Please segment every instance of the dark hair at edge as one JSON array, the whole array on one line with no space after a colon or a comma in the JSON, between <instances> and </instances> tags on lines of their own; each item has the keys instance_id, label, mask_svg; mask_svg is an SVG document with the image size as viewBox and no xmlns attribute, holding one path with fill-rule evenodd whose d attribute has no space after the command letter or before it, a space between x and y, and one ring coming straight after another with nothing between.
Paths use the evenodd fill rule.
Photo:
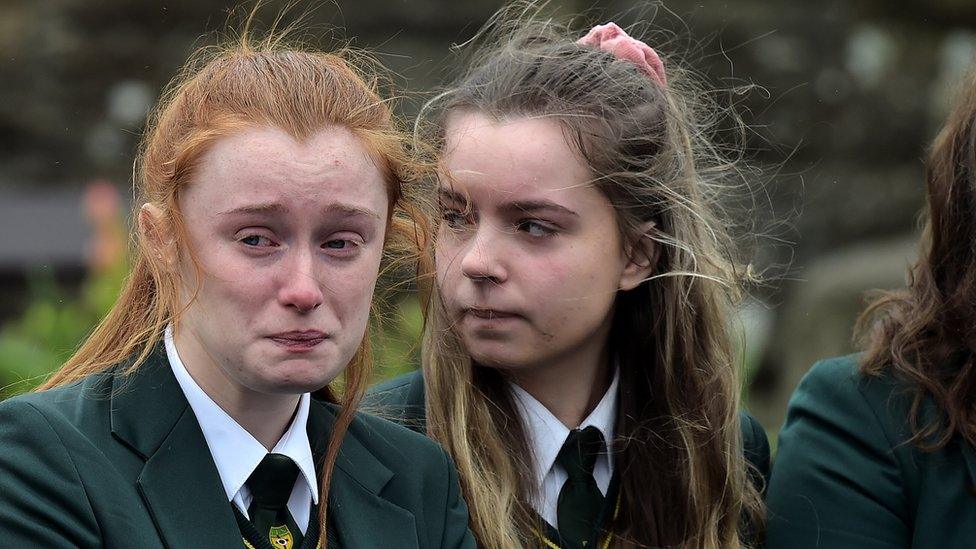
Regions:
<instances>
[{"instance_id":1,"label":"dark hair at edge","mask_svg":"<svg viewBox=\"0 0 976 549\"><path fill-rule=\"evenodd\" d=\"M652 278L616 299L610 345L619 361L622 386L618 416L617 467L621 473L621 506L613 527L614 547L725 547L746 545L740 536L747 528L760 539L765 528L761 499L747 478L738 417L739 380L727 327L728 314L739 293L739 278L731 258L733 247L716 215L718 193L727 189L733 166L706 137L708 127L685 98L700 98L690 76L670 64L667 91L628 62L615 59L611 54L574 43L579 34L549 20L533 20L534 8L517 3L498 13L475 41L484 42L469 63L469 71L425 107L435 124L435 143L440 142L453 112L477 112L501 121L521 117L550 117L561 125L569 142L594 174L593 184L611 200L624 241L640 238L636 228L644 221L656 221L654 238L660 251ZM454 354L447 344L430 341L451 339L449 327L440 325L435 299L426 363L429 429L455 456L472 513L472 527L484 547L503 546L515 537L528 546L540 526L528 503L532 495L530 465L521 457L530 455L527 441L502 373L494 368L468 367L472 397L465 403L448 364ZM474 484L496 477L517 479L515 505L480 500L487 490ZM497 535L489 531L506 508L517 532ZM494 433L475 442L462 442L463 429L487 425ZM484 403L463 420L461 412L478 400ZM504 452L492 452L489 437L504 445ZM503 464L506 472L485 471Z\"/></svg>"},{"instance_id":2,"label":"dark hair at edge","mask_svg":"<svg viewBox=\"0 0 976 549\"><path fill-rule=\"evenodd\" d=\"M919 246L919 258L909 269L906 287L897 290L877 292L859 320L856 332L864 352L860 368L865 375L876 377L890 375L907 385L911 400L908 420L912 431L911 442L926 451L938 450L958 434L971 444L976 444L976 248L976 84L976 68L972 68L960 86L950 115L931 147L925 168L927 208L923 215L925 223ZM924 405L931 399L938 412L931 416Z\"/></svg>"}]
</instances>

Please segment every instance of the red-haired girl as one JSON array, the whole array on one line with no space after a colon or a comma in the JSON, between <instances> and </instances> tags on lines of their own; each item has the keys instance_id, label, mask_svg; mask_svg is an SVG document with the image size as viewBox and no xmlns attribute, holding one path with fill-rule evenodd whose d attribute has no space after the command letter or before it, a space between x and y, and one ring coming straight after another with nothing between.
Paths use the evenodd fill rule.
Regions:
<instances>
[{"instance_id":1,"label":"red-haired girl","mask_svg":"<svg viewBox=\"0 0 976 549\"><path fill-rule=\"evenodd\" d=\"M212 548L417 547L474 547L451 460L432 441L399 426L355 412L370 365L367 322L381 258L400 232L417 230L402 192L414 171L400 131L374 77L357 69L350 56L286 47L274 38L256 44L246 39L227 48L203 50L174 81L156 109L137 160L137 245L132 273L115 307L68 361L39 391L0 403L0 539L10 547ZM346 383L342 402L328 385L344 371Z\"/></svg>"}]
</instances>

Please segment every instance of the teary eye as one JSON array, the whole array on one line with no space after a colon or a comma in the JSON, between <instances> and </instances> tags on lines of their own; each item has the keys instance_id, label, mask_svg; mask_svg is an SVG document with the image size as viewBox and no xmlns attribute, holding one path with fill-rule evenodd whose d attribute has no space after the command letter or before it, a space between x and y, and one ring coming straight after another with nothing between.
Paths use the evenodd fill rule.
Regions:
<instances>
[{"instance_id":1,"label":"teary eye","mask_svg":"<svg viewBox=\"0 0 976 549\"><path fill-rule=\"evenodd\" d=\"M239 239L239 242L248 246L254 247L263 246L273 246L275 243L268 238L264 236L253 234L247 235Z\"/></svg>"},{"instance_id":2,"label":"teary eye","mask_svg":"<svg viewBox=\"0 0 976 549\"><path fill-rule=\"evenodd\" d=\"M360 234L349 231L344 231L341 233L333 235L321 244L321 249L329 255L339 258L350 258L358 256L365 245L365 241Z\"/></svg>"}]
</instances>

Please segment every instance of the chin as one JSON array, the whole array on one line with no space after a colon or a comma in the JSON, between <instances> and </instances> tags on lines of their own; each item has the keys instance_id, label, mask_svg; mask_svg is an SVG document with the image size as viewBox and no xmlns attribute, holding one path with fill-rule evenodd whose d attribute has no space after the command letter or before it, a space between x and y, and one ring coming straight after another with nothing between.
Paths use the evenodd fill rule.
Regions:
<instances>
[{"instance_id":1,"label":"chin","mask_svg":"<svg viewBox=\"0 0 976 549\"><path fill-rule=\"evenodd\" d=\"M291 394L295 395L299 394L316 392L329 384L333 379L325 379L321 380L268 380L263 383L264 389L262 392L269 394L283 394L281 395Z\"/></svg>"},{"instance_id":2,"label":"chin","mask_svg":"<svg viewBox=\"0 0 976 549\"><path fill-rule=\"evenodd\" d=\"M341 374L345 366L341 367L331 364L323 365L321 361L300 361L288 361L281 363L262 380L264 385L268 387L270 393L285 394L298 394L316 391L326 386Z\"/></svg>"},{"instance_id":3,"label":"chin","mask_svg":"<svg viewBox=\"0 0 976 549\"><path fill-rule=\"evenodd\" d=\"M521 357L510 352L491 352L498 349L480 349L476 346L468 351L476 365L483 367L502 370L518 370L528 367L529 362Z\"/></svg>"}]
</instances>

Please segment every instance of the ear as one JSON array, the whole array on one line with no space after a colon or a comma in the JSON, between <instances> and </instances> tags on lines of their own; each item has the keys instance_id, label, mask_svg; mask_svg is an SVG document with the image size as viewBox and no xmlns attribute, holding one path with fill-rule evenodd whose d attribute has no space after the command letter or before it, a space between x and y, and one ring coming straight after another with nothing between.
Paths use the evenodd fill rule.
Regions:
<instances>
[{"instance_id":1,"label":"ear","mask_svg":"<svg viewBox=\"0 0 976 549\"><path fill-rule=\"evenodd\" d=\"M146 203L140 209L138 219L139 230L148 248L147 253L151 253L162 264L168 266L175 265L177 257L174 232L172 225L167 219L160 207L152 203Z\"/></svg>"},{"instance_id":2,"label":"ear","mask_svg":"<svg viewBox=\"0 0 976 549\"><path fill-rule=\"evenodd\" d=\"M639 228L639 235L626 246L625 251L627 263L624 268L618 286L619 290L627 291L635 288L648 278L655 269L660 253L660 246L653 240L652 236L657 224L653 221L648 221L641 224Z\"/></svg>"}]
</instances>

